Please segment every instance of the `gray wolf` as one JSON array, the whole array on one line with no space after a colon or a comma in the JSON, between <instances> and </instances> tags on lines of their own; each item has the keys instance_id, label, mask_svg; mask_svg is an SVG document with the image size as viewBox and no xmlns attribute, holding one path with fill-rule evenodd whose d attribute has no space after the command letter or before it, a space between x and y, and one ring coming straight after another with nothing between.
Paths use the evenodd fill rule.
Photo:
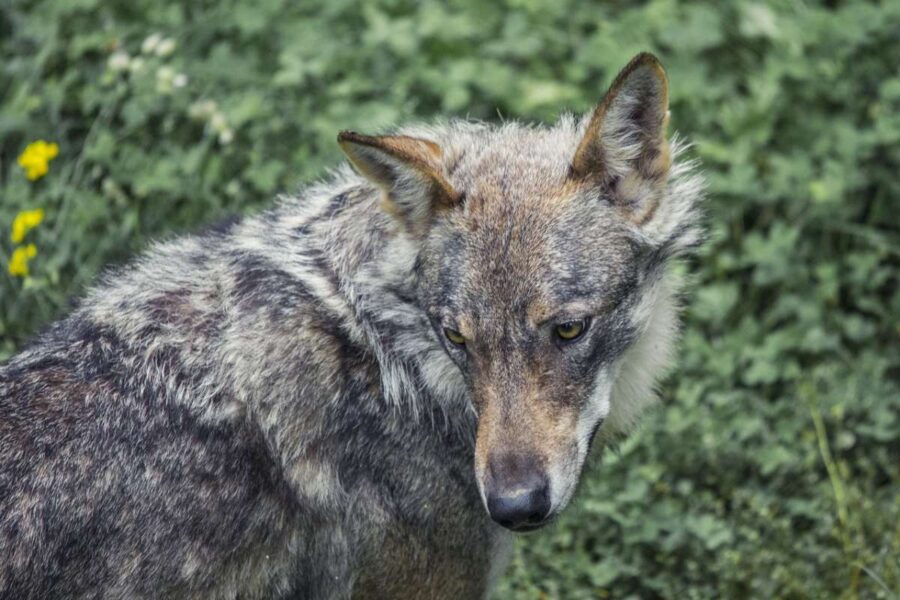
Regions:
<instances>
[{"instance_id":1,"label":"gray wolf","mask_svg":"<svg viewBox=\"0 0 900 600\"><path fill-rule=\"evenodd\" d=\"M679 157L680 143L667 141L668 83L658 59L643 53L626 66L594 111L580 119L566 115L550 127L451 121L373 137L345 131L337 139L352 163L258 216L232 220L202 232L159 244L131 264L108 273L73 311L0 368L0 598L479 598L503 569L511 533L539 528L560 513L572 497L592 443L603 447L626 433L654 398L654 383L669 361L677 329L679 283L669 266L700 240L698 208L702 182Z\"/></svg>"}]
</instances>

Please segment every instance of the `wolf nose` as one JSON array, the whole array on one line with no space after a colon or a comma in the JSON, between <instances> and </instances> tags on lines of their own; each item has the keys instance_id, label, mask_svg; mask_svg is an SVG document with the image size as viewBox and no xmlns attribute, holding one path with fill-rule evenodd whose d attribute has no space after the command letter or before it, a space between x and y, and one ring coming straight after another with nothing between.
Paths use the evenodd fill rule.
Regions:
<instances>
[{"instance_id":1,"label":"wolf nose","mask_svg":"<svg viewBox=\"0 0 900 600\"><path fill-rule=\"evenodd\" d=\"M550 507L549 495L546 484L540 487L528 490L517 490L514 495L488 496L488 510L493 520L504 527L516 531L523 531L535 528L543 522L549 513Z\"/></svg>"},{"instance_id":2,"label":"wolf nose","mask_svg":"<svg viewBox=\"0 0 900 600\"><path fill-rule=\"evenodd\" d=\"M532 462L514 458L499 462L491 461L486 489L487 508L492 519L502 526L515 531L524 531L537 528L544 522L550 511L550 497L548 481L542 471L534 467Z\"/></svg>"}]
</instances>

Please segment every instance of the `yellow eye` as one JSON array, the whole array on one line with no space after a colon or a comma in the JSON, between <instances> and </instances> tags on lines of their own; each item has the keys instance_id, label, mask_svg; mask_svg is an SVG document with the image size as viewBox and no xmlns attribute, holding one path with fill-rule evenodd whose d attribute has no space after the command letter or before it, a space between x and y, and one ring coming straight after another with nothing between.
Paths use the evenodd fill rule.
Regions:
<instances>
[{"instance_id":1,"label":"yellow eye","mask_svg":"<svg viewBox=\"0 0 900 600\"><path fill-rule=\"evenodd\" d=\"M576 320L563 323L556 326L556 333L561 340L570 341L576 339L585 331L585 320Z\"/></svg>"},{"instance_id":2,"label":"yellow eye","mask_svg":"<svg viewBox=\"0 0 900 600\"><path fill-rule=\"evenodd\" d=\"M444 328L444 332L447 338L453 343L457 345L465 345L465 338L462 334L455 330L448 328Z\"/></svg>"}]
</instances>

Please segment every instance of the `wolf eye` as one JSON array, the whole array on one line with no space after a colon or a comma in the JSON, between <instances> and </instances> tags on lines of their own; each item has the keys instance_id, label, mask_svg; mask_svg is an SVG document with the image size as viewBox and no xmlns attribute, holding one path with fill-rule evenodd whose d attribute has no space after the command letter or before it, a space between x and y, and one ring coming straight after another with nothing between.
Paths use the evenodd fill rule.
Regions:
<instances>
[{"instance_id":1,"label":"wolf eye","mask_svg":"<svg viewBox=\"0 0 900 600\"><path fill-rule=\"evenodd\" d=\"M454 344L461 346L465 344L465 338L462 334L455 330L448 328L444 328L444 332L447 338Z\"/></svg>"},{"instance_id":2,"label":"wolf eye","mask_svg":"<svg viewBox=\"0 0 900 600\"><path fill-rule=\"evenodd\" d=\"M557 325L555 331L557 336L562 340L567 341L571 341L576 339L582 335L586 329L587 323L588 322L584 319L565 322Z\"/></svg>"}]
</instances>

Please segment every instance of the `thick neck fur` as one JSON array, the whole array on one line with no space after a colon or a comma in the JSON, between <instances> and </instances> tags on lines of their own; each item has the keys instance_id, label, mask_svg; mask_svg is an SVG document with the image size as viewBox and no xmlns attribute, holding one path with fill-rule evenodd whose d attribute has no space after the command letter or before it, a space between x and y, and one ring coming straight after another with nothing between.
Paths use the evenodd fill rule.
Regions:
<instances>
[{"instance_id":1,"label":"thick neck fur","mask_svg":"<svg viewBox=\"0 0 900 600\"><path fill-rule=\"evenodd\" d=\"M195 386L179 385L178 375L158 370L168 401L187 403L193 411L215 421L252 413L269 429L286 429L275 437L288 441L290 414L316 403L328 404L339 400L317 397L324 392L338 394L343 374L319 364L328 379L317 382L308 364L314 351L336 345L376 361L386 419L419 420L471 433L472 417L461 376L434 338L423 312L416 307L414 269L418 247L379 206L379 192L367 181L344 166L327 182L307 188L299 197L283 198L275 209L253 217L158 245L135 263L112 274L84 300L81 307L97 324L108 324L143 360L152 361L174 352L193 378L202 378L206 395L187 394ZM309 373L278 373L287 356ZM326 339L318 333L323 328L331 329Z\"/></svg>"}]
</instances>

